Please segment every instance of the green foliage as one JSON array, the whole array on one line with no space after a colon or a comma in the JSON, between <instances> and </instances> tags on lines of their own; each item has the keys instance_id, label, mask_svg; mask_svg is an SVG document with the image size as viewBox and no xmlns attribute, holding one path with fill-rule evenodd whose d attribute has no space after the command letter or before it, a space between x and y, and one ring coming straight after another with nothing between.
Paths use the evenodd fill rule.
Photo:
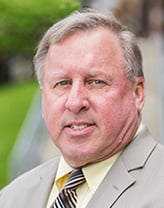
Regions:
<instances>
[{"instance_id":1,"label":"green foliage","mask_svg":"<svg viewBox=\"0 0 164 208\"><path fill-rule=\"evenodd\" d=\"M7 167L8 157L13 145L15 141L21 126L29 107L37 88L37 83L33 81L25 81L27 82L19 83L13 83L6 85L2 86L0 89L0 188L2 188L7 182Z\"/></svg>"},{"instance_id":2,"label":"green foliage","mask_svg":"<svg viewBox=\"0 0 164 208\"><path fill-rule=\"evenodd\" d=\"M8 1L4 0L0 0L0 53L19 53L32 54L39 40L48 27L60 19L64 17L70 13L74 10L80 7L79 3L77 1L65 0L27 0L29 1L16 0Z\"/></svg>"}]
</instances>

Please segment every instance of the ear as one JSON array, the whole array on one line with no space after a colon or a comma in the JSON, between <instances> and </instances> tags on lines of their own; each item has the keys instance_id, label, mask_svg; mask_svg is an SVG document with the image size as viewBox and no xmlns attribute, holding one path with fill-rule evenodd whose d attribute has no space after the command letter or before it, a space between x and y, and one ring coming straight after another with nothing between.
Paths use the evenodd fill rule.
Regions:
<instances>
[{"instance_id":1,"label":"ear","mask_svg":"<svg viewBox=\"0 0 164 208\"><path fill-rule=\"evenodd\" d=\"M145 84L144 77L137 77L137 78L134 85L134 92L133 90L134 95L136 108L139 114L142 110L144 105L145 99L145 87L144 82Z\"/></svg>"}]
</instances>

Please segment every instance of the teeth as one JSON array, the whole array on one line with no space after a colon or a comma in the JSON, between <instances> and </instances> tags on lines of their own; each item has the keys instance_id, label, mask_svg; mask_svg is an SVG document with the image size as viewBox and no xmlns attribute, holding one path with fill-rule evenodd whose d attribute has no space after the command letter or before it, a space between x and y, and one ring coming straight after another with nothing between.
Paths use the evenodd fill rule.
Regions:
<instances>
[{"instance_id":1,"label":"teeth","mask_svg":"<svg viewBox=\"0 0 164 208\"><path fill-rule=\"evenodd\" d=\"M87 124L82 124L84 125L72 125L71 128L77 131L77 130L81 130L87 127Z\"/></svg>"}]
</instances>

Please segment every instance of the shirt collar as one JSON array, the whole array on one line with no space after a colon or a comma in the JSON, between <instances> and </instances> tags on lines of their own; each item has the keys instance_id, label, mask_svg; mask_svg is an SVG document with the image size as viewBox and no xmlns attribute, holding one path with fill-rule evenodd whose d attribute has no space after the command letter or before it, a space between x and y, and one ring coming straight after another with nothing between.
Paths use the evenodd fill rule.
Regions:
<instances>
[{"instance_id":1,"label":"shirt collar","mask_svg":"<svg viewBox=\"0 0 164 208\"><path fill-rule=\"evenodd\" d=\"M107 159L98 163L92 164L83 168L82 169L83 172L88 186L91 191L91 192L95 193L94 192L105 176L106 174L112 166L113 164L120 154L120 152L119 152ZM66 182L69 176L69 174L73 169L64 159L61 155L60 163L59 161L59 166L57 172L55 182L59 190L61 190Z\"/></svg>"},{"instance_id":2,"label":"shirt collar","mask_svg":"<svg viewBox=\"0 0 164 208\"><path fill-rule=\"evenodd\" d=\"M61 190L64 186L69 176L69 174L73 169L64 159L62 155L59 163L59 166L57 172L55 180L55 183L59 190Z\"/></svg>"},{"instance_id":3,"label":"shirt collar","mask_svg":"<svg viewBox=\"0 0 164 208\"><path fill-rule=\"evenodd\" d=\"M98 163L93 164L83 168L83 172L85 176L86 180L86 181L91 192L94 193L97 188L104 178L107 173L110 169L119 156L121 152L121 151L115 154L111 157L105 160Z\"/></svg>"}]
</instances>

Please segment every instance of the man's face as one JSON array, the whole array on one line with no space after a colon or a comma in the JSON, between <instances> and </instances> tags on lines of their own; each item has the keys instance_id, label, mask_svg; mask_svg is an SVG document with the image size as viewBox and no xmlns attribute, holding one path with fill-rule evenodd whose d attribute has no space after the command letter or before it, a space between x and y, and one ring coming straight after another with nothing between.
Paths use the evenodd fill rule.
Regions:
<instances>
[{"instance_id":1,"label":"man's face","mask_svg":"<svg viewBox=\"0 0 164 208\"><path fill-rule=\"evenodd\" d=\"M79 32L66 38L59 43L51 45L49 49L45 64L44 81L42 88L43 110L43 116L53 141L60 150L66 161L73 167L78 167L104 160L127 144L135 132L140 121L139 113L142 109L144 100L143 85L143 78L139 78L135 84L126 79L124 72L123 53L118 40L116 36L107 29L99 28L99 29L87 32Z\"/></svg>"}]
</instances>

